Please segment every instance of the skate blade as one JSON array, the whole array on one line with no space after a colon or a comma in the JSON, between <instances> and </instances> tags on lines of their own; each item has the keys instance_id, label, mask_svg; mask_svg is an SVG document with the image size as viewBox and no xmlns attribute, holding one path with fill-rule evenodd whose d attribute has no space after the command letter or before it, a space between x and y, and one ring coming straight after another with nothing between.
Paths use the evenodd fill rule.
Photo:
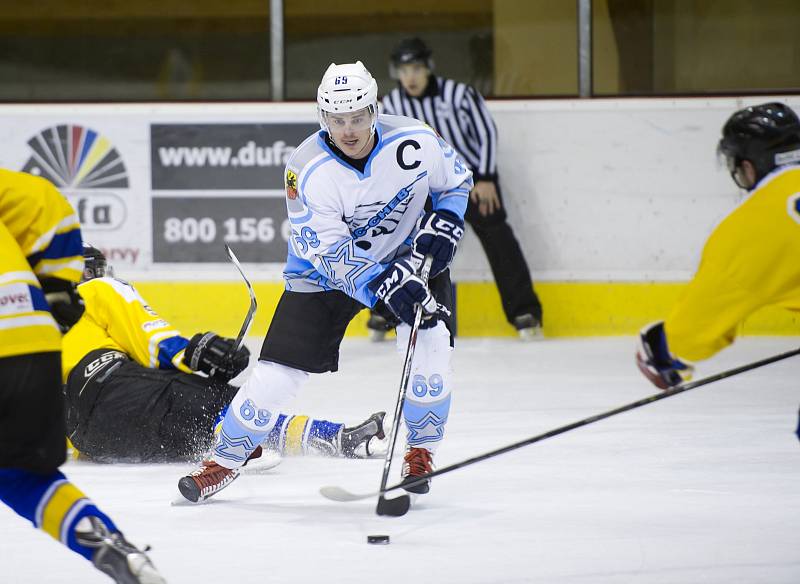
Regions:
<instances>
[{"instance_id":1,"label":"skate blade","mask_svg":"<svg viewBox=\"0 0 800 584\"><path fill-rule=\"evenodd\" d=\"M264 474L281 464L283 458L276 453L264 451L261 457L248 461L246 465L241 468L242 474L255 475Z\"/></svg>"}]
</instances>

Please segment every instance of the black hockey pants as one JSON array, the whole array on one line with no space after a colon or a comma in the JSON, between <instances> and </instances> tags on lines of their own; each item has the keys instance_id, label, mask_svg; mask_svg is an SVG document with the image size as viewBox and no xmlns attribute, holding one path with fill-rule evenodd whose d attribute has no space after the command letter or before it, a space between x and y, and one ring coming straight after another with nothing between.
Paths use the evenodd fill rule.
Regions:
<instances>
[{"instance_id":1,"label":"black hockey pants","mask_svg":"<svg viewBox=\"0 0 800 584\"><path fill-rule=\"evenodd\" d=\"M238 388L212 381L204 377L173 370L150 369L130 360L122 353L99 350L88 354L71 372L66 387L67 435L82 454L99 461L155 462L188 459L199 456L211 444L214 421L221 409L230 403ZM113 352L99 368L90 364ZM92 374L87 381L86 371Z\"/></svg>"}]
</instances>

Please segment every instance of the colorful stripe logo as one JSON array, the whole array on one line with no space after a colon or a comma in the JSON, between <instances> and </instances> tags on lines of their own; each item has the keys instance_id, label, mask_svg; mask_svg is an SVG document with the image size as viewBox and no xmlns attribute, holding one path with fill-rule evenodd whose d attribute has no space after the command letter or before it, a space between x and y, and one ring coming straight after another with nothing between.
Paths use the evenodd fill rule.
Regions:
<instances>
[{"instance_id":1,"label":"colorful stripe logo","mask_svg":"<svg viewBox=\"0 0 800 584\"><path fill-rule=\"evenodd\" d=\"M58 125L44 130L30 139L27 143L32 151L32 155L25 165L23 171L35 175L44 177L60 188L71 189L128 188L129 182L127 170L118 151L109 140L94 130L77 125Z\"/></svg>"}]
</instances>

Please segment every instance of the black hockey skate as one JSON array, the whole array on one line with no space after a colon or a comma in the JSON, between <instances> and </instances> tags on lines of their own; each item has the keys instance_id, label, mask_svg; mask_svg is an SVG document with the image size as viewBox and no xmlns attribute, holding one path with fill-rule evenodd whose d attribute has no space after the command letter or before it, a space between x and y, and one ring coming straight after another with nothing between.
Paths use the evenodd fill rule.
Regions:
<instances>
[{"instance_id":1,"label":"black hockey skate","mask_svg":"<svg viewBox=\"0 0 800 584\"><path fill-rule=\"evenodd\" d=\"M388 332L395 328L395 323L390 322L383 316L374 312L371 313L367 323L367 327L369 331L370 340L374 342L380 342L384 340Z\"/></svg>"},{"instance_id":2,"label":"black hockey skate","mask_svg":"<svg viewBox=\"0 0 800 584\"><path fill-rule=\"evenodd\" d=\"M514 325L517 330L519 337L522 341L529 341L538 340L543 338L542 321L531 314L523 314L514 318Z\"/></svg>"},{"instance_id":3,"label":"black hockey skate","mask_svg":"<svg viewBox=\"0 0 800 584\"><path fill-rule=\"evenodd\" d=\"M342 456L349 458L367 458L371 456L370 443L373 437L383 440L385 438L384 423L385 412L378 412L371 415L368 419L354 427L347 428L343 428L340 440L340 451ZM360 445L364 444L364 454L356 452Z\"/></svg>"},{"instance_id":4,"label":"black hockey skate","mask_svg":"<svg viewBox=\"0 0 800 584\"><path fill-rule=\"evenodd\" d=\"M97 569L107 574L118 584L166 584L166 580L160 575L146 554L128 542L120 532L110 533L106 525L98 517L86 517L79 522L75 532L77 542L94 550L92 561Z\"/></svg>"},{"instance_id":5,"label":"black hockey skate","mask_svg":"<svg viewBox=\"0 0 800 584\"><path fill-rule=\"evenodd\" d=\"M432 453L425 448L419 447L411 447L405 453L401 476L403 478L402 485L410 483L422 476L433 471ZM419 494L425 494L429 492L430 488L430 479L410 487L403 486L404 490L410 493Z\"/></svg>"}]
</instances>

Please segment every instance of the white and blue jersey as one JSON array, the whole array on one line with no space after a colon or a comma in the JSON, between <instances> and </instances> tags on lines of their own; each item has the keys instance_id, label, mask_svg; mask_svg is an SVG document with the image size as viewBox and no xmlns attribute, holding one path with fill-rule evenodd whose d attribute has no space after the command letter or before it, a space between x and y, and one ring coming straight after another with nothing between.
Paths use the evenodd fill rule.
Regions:
<instances>
[{"instance_id":1,"label":"white and blue jersey","mask_svg":"<svg viewBox=\"0 0 800 584\"><path fill-rule=\"evenodd\" d=\"M418 219L423 213L429 196L434 210L446 210L463 219L469 192L473 185L472 174L453 148L437 135L434 130L414 119L400 116L379 115L376 127L376 144L368 158L362 172L345 162L331 150L322 131L307 138L293 153L287 164L285 173L288 216L291 230L287 262L284 272L287 290L297 292L340 290L370 308L376 303L376 297L367 284L382 273L391 261L409 252Z\"/></svg>"}]
</instances>

